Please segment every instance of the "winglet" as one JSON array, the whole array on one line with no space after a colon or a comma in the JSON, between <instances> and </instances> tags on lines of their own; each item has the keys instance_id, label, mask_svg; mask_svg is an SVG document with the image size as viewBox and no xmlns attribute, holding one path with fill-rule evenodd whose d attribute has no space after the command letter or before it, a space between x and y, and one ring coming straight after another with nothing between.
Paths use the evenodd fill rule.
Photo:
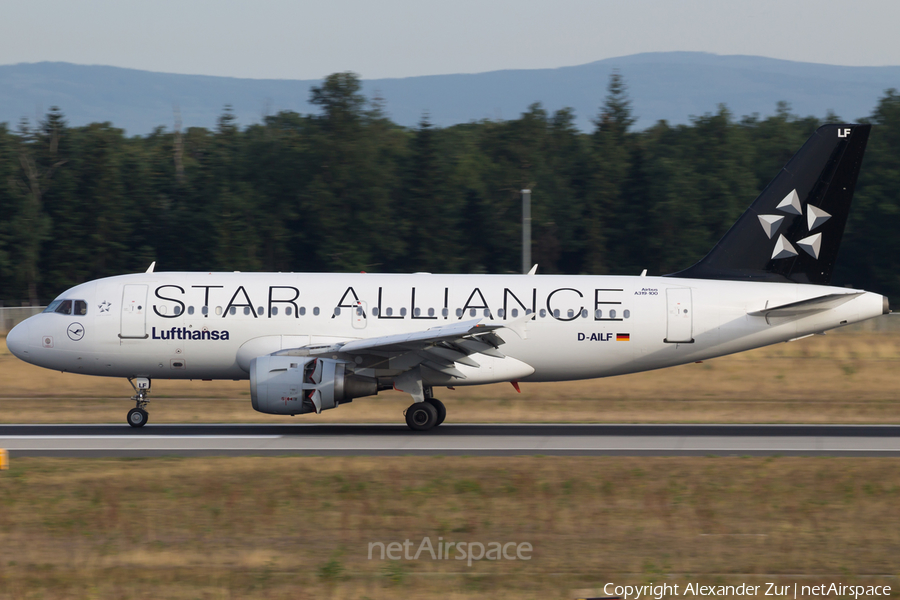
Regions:
<instances>
[{"instance_id":1,"label":"winglet","mask_svg":"<svg viewBox=\"0 0 900 600\"><path fill-rule=\"evenodd\" d=\"M539 264L534 264L532 268L528 271L527 275L535 275L537 271L538 265Z\"/></svg>"},{"instance_id":2,"label":"winglet","mask_svg":"<svg viewBox=\"0 0 900 600\"><path fill-rule=\"evenodd\" d=\"M150 273L154 272L155 264L156 266L156 261L153 261L150 265L146 271L146 273Z\"/></svg>"},{"instance_id":3,"label":"winglet","mask_svg":"<svg viewBox=\"0 0 900 600\"><path fill-rule=\"evenodd\" d=\"M525 310L523 315L512 320L502 323L502 327L512 331L521 339L527 339L527 323L534 318L534 313ZM495 325L499 324L495 321L490 323L490 325Z\"/></svg>"}]
</instances>

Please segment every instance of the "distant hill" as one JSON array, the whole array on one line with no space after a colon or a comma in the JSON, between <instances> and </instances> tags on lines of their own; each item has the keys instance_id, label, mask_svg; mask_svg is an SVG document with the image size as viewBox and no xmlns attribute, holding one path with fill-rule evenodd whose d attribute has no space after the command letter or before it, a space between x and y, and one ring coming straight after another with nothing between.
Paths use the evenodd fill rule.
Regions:
<instances>
[{"instance_id":1,"label":"distant hill","mask_svg":"<svg viewBox=\"0 0 900 600\"><path fill-rule=\"evenodd\" d=\"M689 52L639 54L557 69L507 70L473 74L440 75L363 81L366 95L380 95L392 120L402 125L414 126L426 111L435 125L444 126L476 120L517 118L533 102L540 102L550 111L568 106L575 110L579 127L589 130L605 95L611 70L619 69L629 88L639 128L646 128L662 118L672 123L688 123L691 116L717 111L717 105L724 102L736 117L757 113L763 116L774 113L777 101L788 101L794 114L823 117L830 110L849 122L869 115L886 88L900 87L900 67L849 67L796 62L749 56L726 56ZM108 121L132 135L145 134L160 126L174 128L174 107L178 105L184 126L213 127L224 106L230 103L241 125L259 122L263 115L285 110L307 113L315 111L306 101L317 80L268 80L170 74L111 67L46 62L0 66L0 120L14 128L23 117L33 121L54 105L61 107L71 125Z\"/></svg>"}]
</instances>

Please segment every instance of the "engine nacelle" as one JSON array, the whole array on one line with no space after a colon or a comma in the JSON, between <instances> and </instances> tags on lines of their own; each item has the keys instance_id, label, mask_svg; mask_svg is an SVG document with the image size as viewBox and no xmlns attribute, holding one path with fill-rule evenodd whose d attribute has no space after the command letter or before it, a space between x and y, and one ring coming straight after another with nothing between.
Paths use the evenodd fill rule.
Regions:
<instances>
[{"instance_id":1,"label":"engine nacelle","mask_svg":"<svg viewBox=\"0 0 900 600\"><path fill-rule=\"evenodd\" d=\"M339 360L309 357L265 355L253 359L250 364L250 381L252 406L257 411L270 414L300 414L325 410L337 407L342 402L347 402L355 398L377 394L378 387L376 379L347 373L347 363Z\"/></svg>"}]
</instances>

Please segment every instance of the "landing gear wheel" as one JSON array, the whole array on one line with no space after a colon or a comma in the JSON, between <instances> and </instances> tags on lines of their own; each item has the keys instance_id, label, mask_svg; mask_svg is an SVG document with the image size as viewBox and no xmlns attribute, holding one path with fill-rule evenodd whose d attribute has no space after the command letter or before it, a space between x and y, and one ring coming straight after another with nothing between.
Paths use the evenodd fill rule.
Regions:
<instances>
[{"instance_id":1,"label":"landing gear wheel","mask_svg":"<svg viewBox=\"0 0 900 600\"><path fill-rule=\"evenodd\" d=\"M442 424L446 418L447 412L445 405L439 400L435 398L426 398L425 402L430 404L436 409L437 415L437 420L434 426L438 426Z\"/></svg>"},{"instance_id":2,"label":"landing gear wheel","mask_svg":"<svg viewBox=\"0 0 900 600\"><path fill-rule=\"evenodd\" d=\"M406 421L408 426L415 431L426 431L434 427L438 421L438 414L436 408L428 402L417 402L410 406L406 412Z\"/></svg>"},{"instance_id":3,"label":"landing gear wheel","mask_svg":"<svg viewBox=\"0 0 900 600\"><path fill-rule=\"evenodd\" d=\"M147 412L140 408L135 408L128 411L127 420L128 424L136 428L143 427L148 421L149 416Z\"/></svg>"},{"instance_id":4,"label":"landing gear wheel","mask_svg":"<svg viewBox=\"0 0 900 600\"><path fill-rule=\"evenodd\" d=\"M149 416L145 409L149 402L147 396L150 390L150 379L145 377L129 377L128 381L134 389L136 393L131 399L135 402L135 408L129 411L127 415L127 421L130 426L137 428L143 427L147 423Z\"/></svg>"}]
</instances>

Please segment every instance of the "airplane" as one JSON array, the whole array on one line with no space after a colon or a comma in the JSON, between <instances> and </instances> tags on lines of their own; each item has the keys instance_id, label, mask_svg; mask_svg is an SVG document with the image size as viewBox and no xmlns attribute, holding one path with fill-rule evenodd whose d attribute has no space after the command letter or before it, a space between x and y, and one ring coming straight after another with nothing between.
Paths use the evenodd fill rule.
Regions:
<instances>
[{"instance_id":1,"label":"airplane","mask_svg":"<svg viewBox=\"0 0 900 600\"><path fill-rule=\"evenodd\" d=\"M552 382L613 376L694 362L812 335L891 312L887 298L874 292L829 286L871 125L831 124L820 126L707 255L684 271L662 276L536 275L536 268L524 275L164 272L149 271L94 280L66 290L42 312L18 324L6 337L12 354L35 365L64 372L127 378L136 392L126 421L134 428L146 425L152 379L249 380L253 409L276 416L318 413L392 388L409 394L414 401L404 414L410 429L427 432L444 421L447 409L435 395L435 388L500 383Z\"/></svg>"}]
</instances>

